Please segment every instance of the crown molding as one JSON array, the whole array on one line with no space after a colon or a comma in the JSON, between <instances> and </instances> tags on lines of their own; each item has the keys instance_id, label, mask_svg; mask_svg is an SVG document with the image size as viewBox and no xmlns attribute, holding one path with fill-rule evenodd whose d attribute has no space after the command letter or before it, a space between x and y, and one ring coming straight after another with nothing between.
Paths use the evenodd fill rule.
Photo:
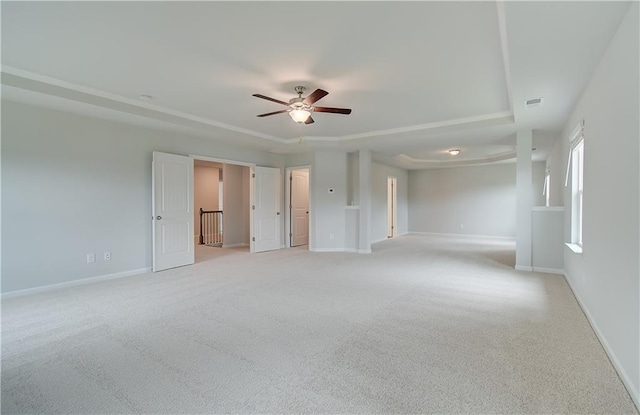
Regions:
<instances>
[{"instance_id":1,"label":"crown molding","mask_svg":"<svg viewBox=\"0 0 640 415\"><path fill-rule=\"evenodd\" d=\"M410 132L423 131L427 133L440 132L463 128L481 127L491 125L497 125L513 123L513 114L510 110L501 112L477 116L454 119L429 123L384 130L374 131L336 137L323 137L305 136L303 140L312 141L318 140L327 141L344 141L368 138L389 135L396 135Z\"/></svg>"},{"instance_id":2,"label":"crown molding","mask_svg":"<svg viewBox=\"0 0 640 415\"><path fill-rule=\"evenodd\" d=\"M2 64L2 84L75 101L82 103L155 119L166 122L194 127L213 127L272 141L282 144L298 144L302 138L286 138L269 135L256 131L219 122L214 120L175 110L100 90L42 75ZM469 128L473 128L514 123L513 111L504 111L496 113L448 120L396 128L341 136L303 136L302 140L310 142L339 142L363 139L414 132L422 132L426 135Z\"/></svg>"},{"instance_id":3,"label":"crown molding","mask_svg":"<svg viewBox=\"0 0 640 415\"><path fill-rule=\"evenodd\" d=\"M414 158L405 154L400 154L394 158L398 161L413 167L424 168L432 168L455 167L492 163L516 158L516 151L509 151L481 158L469 159L463 160L447 161L423 159Z\"/></svg>"},{"instance_id":4,"label":"crown molding","mask_svg":"<svg viewBox=\"0 0 640 415\"><path fill-rule=\"evenodd\" d=\"M125 112L131 112L134 107L136 115L150 116L158 119L158 115L167 115L170 119L162 119L160 120L171 122L172 117L208 126L215 127L281 143L290 143L292 140L282 138L239 127L234 126L206 118L175 110L92 88L49 77L6 65L1 66L3 84L69 99ZM98 98L97 103L94 98Z\"/></svg>"}]
</instances>

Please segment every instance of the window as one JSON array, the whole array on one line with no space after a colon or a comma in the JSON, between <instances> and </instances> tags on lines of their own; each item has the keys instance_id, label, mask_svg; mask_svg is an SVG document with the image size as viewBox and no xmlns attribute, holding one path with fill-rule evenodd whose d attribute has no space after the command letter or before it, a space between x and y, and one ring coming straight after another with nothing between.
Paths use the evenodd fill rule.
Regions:
<instances>
[{"instance_id":1,"label":"window","mask_svg":"<svg viewBox=\"0 0 640 415\"><path fill-rule=\"evenodd\" d=\"M581 246L582 246L583 203L583 180L584 158L584 140L580 139L573 149L572 152L572 235L573 242Z\"/></svg>"},{"instance_id":2,"label":"window","mask_svg":"<svg viewBox=\"0 0 640 415\"><path fill-rule=\"evenodd\" d=\"M550 170L551 169L547 168L545 174L544 184L543 189L543 194L545 197L545 206L548 207L550 206L550 183L551 175Z\"/></svg>"},{"instance_id":3,"label":"window","mask_svg":"<svg viewBox=\"0 0 640 415\"><path fill-rule=\"evenodd\" d=\"M583 239L583 199L584 177L584 135L583 130L584 122L581 122L576 128L571 136L570 147L570 151L567 166L567 174L565 184L567 187L570 172L571 174L571 243L582 247Z\"/></svg>"}]
</instances>

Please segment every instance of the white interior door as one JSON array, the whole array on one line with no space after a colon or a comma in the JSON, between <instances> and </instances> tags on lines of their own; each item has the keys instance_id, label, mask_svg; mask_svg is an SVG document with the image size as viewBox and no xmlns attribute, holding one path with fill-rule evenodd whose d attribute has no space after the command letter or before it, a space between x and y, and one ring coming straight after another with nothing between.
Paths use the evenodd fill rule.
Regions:
<instances>
[{"instance_id":1,"label":"white interior door","mask_svg":"<svg viewBox=\"0 0 640 415\"><path fill-rule=\"evenodd\" d=\"M309 240L309 173L307 169L302 170L292 170L291 176L291 246L296 246L307 245Z\"/></svg>"},{"instance_id":2,"label":"white interior door","mask_svg":"<svg viewBox=\"0 0 640 415\"><path fill-rule=\"evenodd\" d=\"M253 228L255 241L254 242L254 252L260 252L279 249L281 247L280 236L280 230L282 225L280 208L281 200L281 173L279 168L255 167L254 211L253 218L254 224Z\"/></svg>"},{"instance_id":3,"label":"white interior door","mask_svg":"<svg viewBox=\"0 0 640 415\"><path fill-rule=\"evenodd\" d=\"M158 152L153 152L152 175L153 253L153 268L154 272L194 263L194 221L193 200L194 196L193 183L193 158Z\"/></svg>"}]
</instances>

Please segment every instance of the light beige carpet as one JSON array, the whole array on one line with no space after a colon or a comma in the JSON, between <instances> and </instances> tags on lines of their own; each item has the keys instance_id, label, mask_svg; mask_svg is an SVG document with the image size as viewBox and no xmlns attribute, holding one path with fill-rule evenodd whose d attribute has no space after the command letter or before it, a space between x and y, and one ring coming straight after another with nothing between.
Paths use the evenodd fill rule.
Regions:
<instances>
[{"instance_id":1,"label":"light beige carpet","mask_svg":"<svg viewBox=\"0 0 640 415\"><path fill-rule=\"evenodd\" d=\"M634 406L562 276L513 271L514 245L510 242L411 235L376 244L372 255L313 253L297 248L252 255L243 250L200 247L196 266L6 300L2 305L2 413L469 413L635 413Z\"/></svg>"}]
</instances>

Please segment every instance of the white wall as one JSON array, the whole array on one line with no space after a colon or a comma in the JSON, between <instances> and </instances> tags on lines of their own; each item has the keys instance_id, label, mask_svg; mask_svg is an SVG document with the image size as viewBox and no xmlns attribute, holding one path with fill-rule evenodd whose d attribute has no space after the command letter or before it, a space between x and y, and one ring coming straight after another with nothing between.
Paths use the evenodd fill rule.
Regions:
<instances>
[{"instance_id":1,"label":"white wall","mask_svg":"<svg viewBox=\"0 0 640 415\"><path fill-rule=\"evenodd\" d=\"M532 222L531 209L533 205L532 182L533 184L532 164L531 160L532 156L532 130L529 129L517 130L516 137L516 150L517 154L516 165L516 260L515 269L532 271L531 257L532 249Z\"/></svg>"},{"instance_id":2,"label":"white wall","mask_svg":"<svg viewBox=\"0 0 640 415\"><path fill-rule=\"evenodd\" d=\"M583 254L576 254L565 248L565 267L566 277L599 335L620 375L631 392L636 404L640 406L640 348L639 181L639 139L640 135L639 116L639 30L638 26L639 4L634 1L567 122L563 132L563 159L567 158L569 134L581 119L585 120L583 242ZM566 188L564 196L565 204L565 241L569 240L571 202L570 189Z\"/></svg>"},{"instance_id":3,"label":"white wall","mask_svg":"<svg viewBox=\"0 0 640 415\"><path fill-rule=\"evenodd\" d=\"M563 255L564 245L563 232L564 212L562 208L558 207L539 207L532 210L532 241L531 246L532 266L534 271L551 272L561 274L564 269L564 260Z\"/></svg>"},{"instance_id":4,"label":"white wall","mask_svg":"<svg viewBox=\"0 0 640 415\"><path fill-rule=\"evenodd\" d=\"M152 150L185 155L192 154L256 163L267 166L282 167L283 156L233 146L211 139L171 133L16 103L3 100L2 105L2 284L2 292L24 289L151 267L151 170ZM86 253L96 253L97 263L86 264ZM103 262L101 254L106 251L112 252L112 260Z\"/></svg>"},{"instance_id":5,"label":"white wall","mask_svg":"<svg viewBox=\"0 0 640 415\"><path fill-rule=\"evenodd\" d=\"M249 224L249 219L247 215L248 197L248 182L247 182L249 167L230 164L223 164L223 247L232 246L248 243L246 239L246 230Z\"/></svg>"},{"instance_id":6,"label":"white wall","mask_svg":"<svg viewBox=\"0 0 640 415\"><path fill-rule=\"evenodd\" d=\"M372 242L382 241L387 239L387 221L388 223L387 211L388 207L387 202L387 177L397 177L397 235L402 235L408 233L408 190L409 174L407 170L392 167L375 162L372 162L372 182L371 233Z\"/></svg>"},{"instance_id":7,"label":"white wall","mask_svg":"<svg viewBox=\"0 0 640 415\"><path fill-rule=\"evenodd\" d=\"M360 183L359 168L359 152L353 152L347 154L347 166L348 184L347 201L349 205L354 206L358 206L359 204Z\"/></svg>"},{"instance_id":8,"label":"white wall","mask_svg":"<svg viewBox=\"0 0 640 415\"><path fill-rule=\"evenodd\" d=\"M532 162L532 206L545 206L545 197L543 193L546 166L544 161L539 162Z\"/></svg>"},{"instance_id":9,"label":"white wall","mask_svg":"<svg viewBox=\"0 0 640 415\"><path fill-rule=\"evenodd\" d=\"M516 164L494 164L492 165L420 170L411 170L408 175L408 230L415 232L424 232L511 237L515 237L516 223ZM545 202L542 193L545 170L545 162L532 162L532 181L531 192L534 206L544 206ZM399 216L398 227L402 229Z\"/></svg>"},{"instance_id":10,"label":"white wall","mask_svg":"<svg viewBox=\"0 0 640 415\"><path fill-rule=\"evenodd\" d=\"M315 160L315 156L313 152L302 152L304 153L287 154L285 157L285 166L288 167L309 166L314 164Z\"/></svg>"},{"instance_id":11,"label":"white wall","mask_svg":"<svg viewBox=\"0 0 640 415\"><path fill-rule=\"evenodd\" d=\"M313 240L309 249L322 251L341 250L345 249L345 208L347 204L347 153L319 151L315 153L313 168L311 172L310 189L313 194L311 198L310 221L314 227ZM333 194L328 192L328 188L334 188ZM333 239L330 238L333 233Z\"/></svg>"},{"instance_id":12,"label":"white wall","mask_svg":"<svg viewBox=\"0 0 640 415\"><path fill-rule=\"evenodd\" d=\"M219 196L218 192L219 182L219 169L214 167L199 165L194 165L194 230L195 244L199 243L199 235L201 234L200 223L200 216L199 209L208 210L218 210L218 202Z\"/></svg>"},{"instance_id":13,"label":"white wall","mask_svg":"<svg viewBox=\"0 0 640 415\"><path fill-rule=\"evenodd\" d=\"M457 234L484 235L506 237L515 237L516 219L516 164L496 164L492 165L435 169L409 171L409 181L408 192L409 196L408 221L409 230L413 232L425 232Z\"/></svg>"}]
</instances>

